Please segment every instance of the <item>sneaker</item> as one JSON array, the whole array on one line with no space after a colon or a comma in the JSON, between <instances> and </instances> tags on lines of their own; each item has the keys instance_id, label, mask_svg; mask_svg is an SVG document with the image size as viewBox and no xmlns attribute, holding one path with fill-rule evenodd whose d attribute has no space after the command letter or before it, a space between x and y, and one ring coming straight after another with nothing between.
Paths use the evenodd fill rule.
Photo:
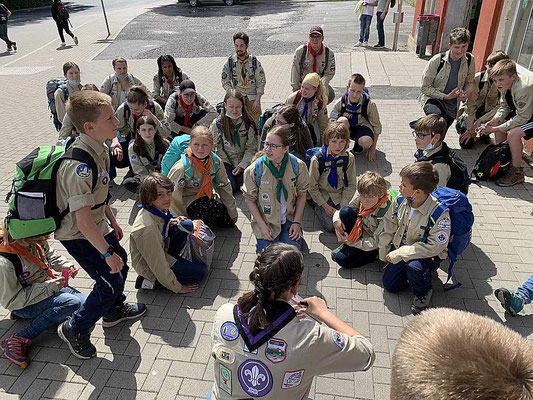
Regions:
<instances>
[{"instance_id":1,"label":"sneaker","mask_svg":"<svg viewBox=\"0 0 533 400\"><path fill-rule=\"evenodd\" d=\"M524 297L517 292L511 293L508 289L504 288L500 288L496 289L494 293L496 297L500 302L503 308L513 316L517 315L524 307Z\"/></svg>"},{"instance_id":2,"label":"sneaker","mask_svg":"<svg viewBox=\"0 0 533 400\"><path fill-rule=\"evenodd\" d=\"M12 51L12 47L8 46L6 50L8 52Z\"/></svg>"},{"instance_id":3,"label":"sneaker","mask_svg":"<svg viewBox=\"0 0 533 400\"><path fill-rule=\"evenodd\" d=\"M79 359L89 359L95 356L97 351L94 345L90 341L90 331L83 332L78 334L73 331L71 324L71 319L69 318L58 326L57 331L58 334L61 339L66 342L72 354Z\"/></svg>"},{"instance_id":4,"label":"sneaker","mask_svg":"<svg viewBox=\"0 0 533 400\"><path fill-rule=\"evenodd\" d=\"M414 315L416 315L428 308L431 300L432 294L432 289L431 289L423 296L415 296L413 299L411 307L411 311L412 311Z\"/></svg>"},{"instance_id":5,"label":"sneaker","mask_svg":"<svg viewBox=\"0 0 533 400\"><path fill-rule=\"evenodd\" d=\"M17 51L17 46L16 42L12 42L12 46L14 51Z\"/></svg>"},{"instance_id":6,"label":"sneaker","mask_svg":"<svg viewBox=\"0 0 533 400\"><path fill-rule=\"evenodd\" d=\"M353 46L355 47L359 47L363 46L363 42L358 42Z\"/></svg>"},{"instance_id":7,"label":"sneaker","mask_svg":"<svg viewBox=\"0 0 533 400\"><path fill-rule=\"evenodd\" d=\"M78 45L78 40L77 36L74 36L73 40L74 40L75 45Z\"/></svg>"},{"instance_id":8,"label":"sneaker","mask_svg":"<svg viewBox=\"0 0 533 400\"><path fill-rule=\"evenodd\" d=\"M525 182L525 176L522 167L515 167L511 165L506 175L496 181L496 184L502 187L508 187L513 186L517 184Z\"/></svg>"},{"instance_id":9,"label":"sneaker","mask_svg":"<svg viewBox=\"0 0 533 400\"><path fill-rule=\"evenodd\" d=\"M372 47L377 48L383 48L384 46L378 43L379 44L377 44Z\"/></svg>"},{"instance_id":10,"label":"sneaker","mask_svg":"<svg viewBox=\"0 0 533 400\"><path fill-rule=\"evenodd\" d=\"M29 365L30 361L28 354L29 347L32 343L32 340L15 335L12 335L1 342L0 346L4 354L10 361L24 369Z\"/></svg>"},{"instance_id":11,"label":"sneaker","mask_svg":"<svg viewBox=\"0 0 533 400\"><path fill-rule=\"evenodd\" d=\"M116 311L115 315L113 317L103 318L102 323L102 327L112 327L118 324L123 321L128 320L136 319L143 315L146 311L146 306L141 303L123 303Z\"/></svg>"},{"instance_id":12,"label":"sneaker","mask_svg":"<svg viewBox=\"0 0 533 400\"><path fill-rule=\"evenodd\" d=\"M363 44L364 47L368 47L368 41L364 41Z\"/></svg>"}]
</instances>

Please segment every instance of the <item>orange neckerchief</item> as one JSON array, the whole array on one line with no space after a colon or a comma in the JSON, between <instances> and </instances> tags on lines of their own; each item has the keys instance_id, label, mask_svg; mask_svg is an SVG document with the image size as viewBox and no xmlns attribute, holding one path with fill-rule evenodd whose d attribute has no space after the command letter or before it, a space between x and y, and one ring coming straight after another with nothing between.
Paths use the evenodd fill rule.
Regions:
<instances>
[{"instance_id":1,"label":"orange neckerchief","mask_svg":"<svg viewBox=\"0 0 533 400\"><path fill-rule=\"evenodd\" d=\"M46 271L46 272L52 279L57 278L49 267L45 257L44 252L41 246L35 243L35 247L39 255L39 258L34 255L26 248L17 243L5 244L3 241L0 245L0 251L4 252L9 253L17 254L25 258L29 261L35 264Z\"/></svg>"},{"instance_id":2,"label":"orange neckerchief","mask_svg":"<svg viewBox=\"0 0 533 400\"><path fill-rule=\"evenodd\" d=\"M352 245L361 237L362 233L362 217L370 214L378 208L384 203L389 200L390 195L387 194L381 198L373 207L369 209L365 209L361 203L358 216L355 224L353 228L347 238L347 242Z\"/></svg>"},{"instance_id":3,"label":"orange neckerchief","mask_svg":"<svg viewBox=\"0 0 533 400\"><path fill-rule=\"evenodd\" d=\"M211 165L211 155L208 156L208 160L206 164L201 160L193 156L190 148L186 150L187 155L192 162L195 166L203 175L203 181L199 190L195 198L200 198L207 195L211 199L213 195L213 188L212 181L210 173Z\"/></svg>"},{"instance_id":4,"label":"orange neckerchief","mask_svg":"<svg viewBox=\"0 0 533 400\"><path fill-rule=\"evenodd\" d=\"M249 59L249 56L248 56L243 60L242 60L237 57L237 61L241 64L241 84L243 88L247 88L247 80L246 69L246 65Z\"/></svg>"}]
</instances>

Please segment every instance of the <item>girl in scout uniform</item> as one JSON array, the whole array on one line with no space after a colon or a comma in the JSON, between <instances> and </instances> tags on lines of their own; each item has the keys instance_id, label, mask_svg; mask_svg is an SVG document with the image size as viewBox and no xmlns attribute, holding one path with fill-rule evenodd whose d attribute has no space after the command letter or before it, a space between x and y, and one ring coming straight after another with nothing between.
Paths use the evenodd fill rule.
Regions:
<instances>
[{"instance_id":1,"label":"girl in scout uniform","mask_svg":"<svg viewBox=\"0 0 533 400\"><path fill-rule=\"evenodd\" d=\"M100 91L111 96L113 104L115 110L123 103L127 100L127 95L130 89L134 86L140 86L145 87L141 81L128 72L127 60L122 57L117 57L112 60L112 65L115 72L105 78L101 86Z\"/></svg>"},{"instance_id":2,"label":"girl in scout uniform","mask_svg":"<svg viewBox=\"0 0 533 400\"><path fill-rule=\"evenodd\" d=\"M83 85L80 82L80 70L77 64L73 62L66 62L63 66L63 70L64 76L67 80L65 86L68 92L68 98L73 92L80 91ZM54 92L54 97L57 115L59 121L63 120L66 114L66 103L67 99L65 96L64 88L60 87Z\"/></svg>"},{"instance_id":3,"label":"girl in scout uniform","mask_svg":"<svg viewBox=\"0 0 533 400\"><path fill-rule=\"evenodd\" d=\"M248 208L252 215L252 229L257 239L256 252L260 253L265 247L275 242L281 242L294 245L299 249L301 248L303 233L301 222L306 202L306 195L309 185L309 174L305 163L289 153L289 148L291 137L288 127L276 126L267 134L263 154L252 163L244 172L244 181L243 194Z\"/></svg>"},{"instance_id":4,"label":"girl in scout uniform","mask_svg":"<svg viewBox=\"0 0 533 400\"><path fill-rule=\"evenodd\" d=\"M130 142L128 150L130 163L134 176L125 178L123 182L124 187L131 192L136 193L139 186L145 177L153 172L160 172L161 168L161 162L162 158L169 146L169 142L156 133L156 125L152 119L143 115L137 120L136 125L137 134L134 140Z\"/></svg>"},{"instance_id":5,"label":"girl in scout uniform","mask_svg":"<svg viewBox=\"0 0 533 400\"><path fill-rule=\"evenodd\" d=\"M61 127L56 145L64 145L67 139L71 138L74 139L79 136L79 133L74 126L70 117L66 112L62 121L62 125ZM88 90L99 91L98 87L93 84L84 84L80 91Z\"/></svg>"},{"instance_id":6,"label":"girl in scout uniform","mask_svg":"<svg viewBox=\"0 0 533 400\"><path fill-rule=\"evenodd\" d=\"M306 123L312 136L314 145L320 144L322 138L328 123L327 110L328 99L326 90L323 82L317 73L313 72L306 75L302 83L301 89L291 94L284 103L289 104L294 104L298 109L302 118Z\"/></svg>"},{"instance_id":7,"label":"girl in scout uniform","mask_svg":"<svg viewBox=\"0 0 533 400\"><path fill-rule=\"evenodd\" d=\"M208 399L219 400L259 398L274 399L307 400L315 376L339 372L366 371L372 366L375 356L372 344L360 333L329 311L324 300L317 297L303 299L296 297L304 268L303 255L293 246L282 243L274 243L258 255L249 278L254 290L241 295L236 304L227 303L220 307L215 315L212 332L212 355L214 359L214 384Z\"/></svg>"},{"instance_id":8,"label":"girl in scout uniform","mask_svg":"<svg viewBox=\"0 0 533 400\"><path fill-rule=\"evenodd\" d=\"M157 282L175 293L181 294L193 292L198 288L198 283L207 275L207 266L201 262L192 262L180 257L176 259L168 254L169 246L173 249L172 253L177 255L186 242L188 233L175 228L178 223L190 231L194 228L191 221L183 217L174 218L169 210L171 203L174 186L169 178L156 172L145 177L140 186L139 193L142 208L135 218L130 237L130 251L133 267L138 274L135 288L154 289Z\"/></svg>"},{"instance_id":9,"label":"girl in scout uniform","mask_svg":"<svg viewBox=\"0 0 533 400\"><path fill-rule=\"evenodd\" d=\"M170 95L177 90L180 83L185 80L190 79L177 65L172 55L162 55L157 58L158 71L153 78L153 87L152 96L162 107L164 109Z\"/></svg>"},{"instance_id":10,"label":"girl in scout uniform","mask_svg":"<svg viewBox=\"0 0 533 400\"><path fill-rule=\"evenodd\" d=\"M171 210L174 215L186 216L192 219L201 219L209 226L232 227L238 219L236 205L225 169L219 157L212 151L214 146L212 134L206 126L196 126L191 133L189 146L170 170L168 176L176 186L172 198Z\"/></svg>"},{"instance_id":11,"label":"girl in scout uniform","mask_svg":"<svg viewBox=\"0 0 533 400\"><path fill-rule=\"evenodd\" d=\"M244 104L243 95L237 89L228 89L224 98L224 103L221 114L212 122L210 129L213 135L215 146L215 152L221 158L224 163L227 175L231 183L233 193L238 192L243 183L243 172L250 165L251 161L255 154L258 146L257 141L257 128L255 123L251 118Z\"/></svg>"},{"instance_id":12,"label":"girl in scout uniform","mask_svg":"<svg viewBox=\"0 0 533 400\"><path fill-rule=\"evenodd\" d=\"M356 177L355 158L353 154L347 151L350 141L348 128L339 121L329 125L325 132L324 139L325 144L311 159L309 167L309 193L315 204L314 210L323 228L330 232L335 231L332 218L336 211L347 205L355 193L356 187ZM319 170L322 163L323 171Z\"/></svg>"}]
</instances>

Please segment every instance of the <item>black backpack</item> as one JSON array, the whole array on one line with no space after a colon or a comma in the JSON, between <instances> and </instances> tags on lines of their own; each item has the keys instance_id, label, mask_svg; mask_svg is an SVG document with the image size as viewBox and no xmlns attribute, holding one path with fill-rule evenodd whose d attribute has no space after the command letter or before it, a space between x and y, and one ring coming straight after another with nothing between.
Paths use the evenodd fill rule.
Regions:
<instances>
[{"instance_id":1,"label":"black backpack","mask_svg":"<svg viewBox=\"0 0 533 400\"><path fill-rule=\"evenodd\" d=\"M361 114L367 121L369 120L368 115L368 107L370 99L370 96L367 88L365 87L362 93L363 100L361 108ZM346 93L342 96L341 101L341 110L340 115L342 116L347 110L347 102L348 94Z\"/></svg>"},{"instance_id":2,"label":"black backpack","mask_svg":"<svg viewBox=\"0 0 533 400\"><path fill-rule=\"evenodd\" d=\"M267 108L260 117L259 119L258 126L258 132L262 132L264 126L267 120L272 117L283 104L282 103L278 103L272 107Z\"/></svg>"},{"instance_id":3,"label":"black backpack","mask_svg":"<svg viewBox=\"0 0 533 400\"><path fill-rule=\"evenodd\" d=\"M328 47L326 45L325 48L325 63L324 68L320 74L319 72L320 77L323 77L328 66L329 62L329 55L330 51ZM300 60L300 67L302 71L303 69L303 64L305 60L307 53L308 50L307 45L304 45L302 53Z\"/></svg>"},{"instance_id":4,"label":"black backpack","mask_svg":"<svg viewBox=\"0 0 533 400\"><path fill-rule=\"evenodd\" d=\"M481 153L471 173L474 181L496 180L504 176L507 172L511 164L511 152L508 143L505 141L498 144L490 145Z\"/></svg>"},{"instance_id":5,"label":"black backpack","mask_svg":"<svg viewBox=\"0 0 533 400\"><path fill-rule=\"evenodd\" d=\"M445 62L444 58L443 58L446 53L447 52L441 52L440 55L440 59L438 68L435 76L439 74L439 73L443 67ZM467 63L468 67L470 66L472 59L472 54L467 52L466 55Z\"/></svg>"}]
</instances>

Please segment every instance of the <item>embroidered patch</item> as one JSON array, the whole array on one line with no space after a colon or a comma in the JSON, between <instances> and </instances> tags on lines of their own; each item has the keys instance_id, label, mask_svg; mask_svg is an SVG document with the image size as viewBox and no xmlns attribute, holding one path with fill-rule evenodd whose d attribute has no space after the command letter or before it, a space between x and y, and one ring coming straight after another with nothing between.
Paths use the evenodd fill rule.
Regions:
<instances>
[{"instance_id":1,"label":"embroidered patch","mask_svg":"<svg viewBox=\"0 0 533 400\"><path fill-rule=\"evenodd\" d=\"M86 164L80 164L76 169L76 173L79 177L83 178L87 178L91 176L91 171L88 165Z\"/></svg>"},{"instance_id":2,"label":"embroidered patch","mask_svg":"<svg viewBox=\"0 0 533 400\"><path fill-rule=\"evenodd\" d=\"M440 228L446 229L450 229L451 225L451 222L449 218L443 218L438 222L437 226Z\"/></svg>"},{"instance_id":3,"label":"embroidered patch","mask_svg":"<svg viewBox=\"0 0 533 400\"><path fill-rule=\"evenodd\" d=\"M286 371L284 375L281 387L283 389L288 389L296 387L300 385L303 379L304 374L305 370L303 368L302 370L294 371Z\"/></svg>"},{"instance_id":4,"label":"embroidered patch","mask_svg":"<svg viewBox=\"0 0 533 400\"><path fill-rule=\"evenodd\" d=\"M262 201L265 202L270 202L270 197L268 193L262 193L261 196Z\"/></svg>"},{"instance_id":5,"label":"embroidered patch","mask_svg":"<svg viewBox=\"0 0 533 400\"><path fill-rule=\"evenodd\" d=\"M278 363L283 362L286 358L287 348L287 344L284 340L280 339L272 338L267 341L267 345L265 349L265 357L273 363Z\"/></svg>"},{"instance_id":6,"label":"embroidered patch","mask_svg":"<svg viewBox=\"0 0 533 400\"><path fill-rule=\"evenodd\" d=\"M222 79L227 79L228 78L228 74L225 72L223 72L222 75Z\"/></svg>"},{"instance_id":7,"label":"embroidered patch","mask_svg":"<svg viewBox=\"0 0 533 400\"><path fill-rule=\"evenodd\" d=\"M132 154L130 157L130 159L132 162L136 162L138 159L137 155L136 154Z\"/></svg>"},{"instance_id":8,"label":"embroidered patch","mask_svg":"<svg viewBox=\"0 0 533 400\"><path fill-rule=\"evenodd\" d=\"M197 188L200 186L200 183L196 181L196 182L193 183L193 185L196 189Z\"/></svg>"},{"instance_id":9,"label":"embroidered patch","mask_svg":"<svg viewBox=\"0 0 533 400\"><path fill-rule=\"evenodd\" d=\"M263 207L264 213L265 214L271 214L271 206L265 206Z\"/></svg>"},{"instance_id":10,"label":"embroidered patch","mask_svg":"<svg viewBox=\"0 0 533 400\"><path fill-rule=\"evenodd\" d=\"M102 180L102 184L105 185L107 185L109 181L109 177L107 176L105 176Z\"/></svg>"},{"instance_id":11,"label":"embroidered patch","mask_svg":"<svg viewBox=\"0 0 533 400\"><path fill-rule=\"evenodd\" d=\"M177 183L178 186L181 187L185 186L186 181L185 178L180 178Z\"/></svg>"},{"instance_id":12,"label":"embroidered patch","mask_svg":"<svg viewBox=\"0 0 533 400\"><path fill-rule=\"evenodd\" d=\"M104 170L103 170L99 172L98 177L102 177L106 175L106 171Z\"/></svg>"},{"instance_id":13,"label":"embroidered patch","mask_svg":"<svg viewBox=\"0 0 533 400\"><path fill-rule=\"evenodd\" d=\"M345 335L335 330L333 330L332 333L333 339L335 343L341 350L344 348L345 342Z\"/></svg>"},{"instance_id":14,"label":"embroidered patch","mask_svg":"<svg viewBox=\"0 0 533 400\"><path fill-rule=\"evenodd\" d=\"M436 233L435 237L438 244L444 244L448 242L449 236L447 232L445 231L440 231Z\"/></svg>"},{"instance_id":15,"label":"embroidered patch","mask_svg":"<svg viewBox=\"0 0 533 400\"><path fill-rule=\"evenodd\" d=\"M336 120L338 119L340 115L337 111L333 110L330 115L330 119Z\"/></svg>"},{"instance_id":16,"label":"embroidered patch","mask_svg":"<svg viewBox=\"0 0 533 400\"><path fill-rule=\"evenodd\" d=\"M229 141L225 140L224 141L224 146L225 146L229 147L230 145Z\"/></svg>"},{"instance_id":17,"label":"embroidered patch","mask_svg":"<svg viewBox=\"0 0 533 400\"><path fill-rule=\"evenodd\" d=\"M247 353L251 353L252 354L257 355L258 351L256 348L255 350L250 352L246 344L244 344L243 351Z\"/></svg>"},{"instance_id":18,"label":"embroidered patch","mask_svg":"<svg viewBox=\"0 0 533 400\"><path fill-rule=\"evenodd\" d=\"M257 360L249 359L240 364L238 371L238 377L240 385L247 395L254 397L263 397L271 391L273 383L272 374L265 364Z\"/></svg>"},{"instance_id":19,"label":"embroidered patch","mask_svg":"<svg viewBox=\"0 0 533 400\"><path fill-rule=\"evenodd\" d=\"M232 394L232 373L230 369L225 366L221 364L219 364L219 372L218 387L222 390L227 393L231 396Z\"/></svg>"},{"instance_id":20,"label":"embroidered patch","mask_svg":"<svg viewBox=\"0 0 533 400\"><path fill-rule=\"evenodd\" d=\"M221 346L217 349L216 354L216 356L218 360L226 364L233 364L235 361L235 354L231 349Z\"/></svg>"},{"instance_id":21,"label":"embroidered patch","mask_svg":"<svg viewBox=\"0 0 533 400\"><path fill-rule=\"evenodd\" d=\"M222 338L228 341L232 341L238 338L239 334L239 332L237 327L235 323L228 321L221 325L220 332Z\"/></svg>"}]
</instances>

